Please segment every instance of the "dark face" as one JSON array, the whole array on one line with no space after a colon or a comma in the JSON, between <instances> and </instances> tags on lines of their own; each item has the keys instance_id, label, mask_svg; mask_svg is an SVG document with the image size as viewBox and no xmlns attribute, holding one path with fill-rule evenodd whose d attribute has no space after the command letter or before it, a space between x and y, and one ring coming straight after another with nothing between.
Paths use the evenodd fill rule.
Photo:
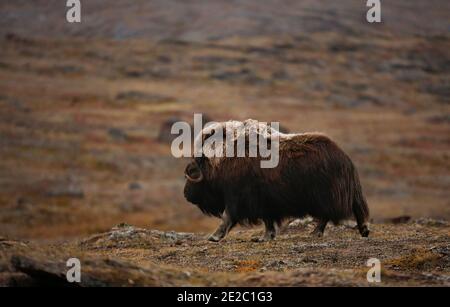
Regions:
<instances>
[{"instance_id":1,"label":"dark face","mask_svg":"<svg viewBox=\"0 0 450 307\"><path fill-rule=\"evenodd\" d=\"M190 202L196 205L203 213L215 216L220 217L225 208L223 199L224 199L220 189L213 189L210 181L207 180L205 175L208 169L203 165L201 168L198 163L205 163L201 161L198 162L194 160L188 164L185 170L186 183L184 189L185 198Z\"/></svg>"},{"instance_id":2,"label":"dark face","mask_svg":"<svg viewBox=\"0 0 450 307\"><path fill-rule=\"evenodd\" d=\"M191 161L187 166L185 170L186 183L184 189L184 195L187 200L192 203L197 205L201 204L203 198L204 188L204 178L201 170L198 165L195 161Z\"/></svg>"}]
</instances>

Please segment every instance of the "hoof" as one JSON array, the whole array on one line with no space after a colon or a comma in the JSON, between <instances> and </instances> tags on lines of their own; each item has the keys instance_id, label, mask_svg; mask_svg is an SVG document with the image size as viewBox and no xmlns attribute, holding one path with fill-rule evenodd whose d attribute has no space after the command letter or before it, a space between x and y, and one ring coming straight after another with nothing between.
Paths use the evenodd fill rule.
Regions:
<instances>
[{"instance_id":1,"label":"hoof","mask_svg":"<svg viewBox=\"0 0 450 307\"><path fill-rule=\"evenodd\" d=\"M220 237L212 235L211 234L208 238L208 241L214 242L218 242L222 239Z\"/></svg>"},{"instance_id":2,"label":"hoof","mask_svg":"<svg viewBox=\"0 0 450 307\"><path fill-rule=\"evenodd\" d=\"M370 233L369 228L368 230L367 226L363 226L365 227L362 227L359 231L362 237L368 237Z\"/></svg>"}]
</instances>

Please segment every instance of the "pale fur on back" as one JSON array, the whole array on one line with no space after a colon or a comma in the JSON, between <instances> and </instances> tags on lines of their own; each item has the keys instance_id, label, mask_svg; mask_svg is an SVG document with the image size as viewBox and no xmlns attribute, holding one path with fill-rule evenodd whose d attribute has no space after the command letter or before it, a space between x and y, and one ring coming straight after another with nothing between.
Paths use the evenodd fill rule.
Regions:
<instances>
[{"instance_id":1,"label":"pale fur on back","mask_svg":"<svg viewBox=\"0 0 450 307\"><path fill-rule=\"evenodd\" d=\"M278 138L280 141L284 139L288 139L298 134L284 134L275 129L268 124L251 119L248 119L244 121L238 121L232 120L224 122L214 122L207 124L197 136L194 141L195 151L199 150L203 146L203 152L209 159L211 165L218 165L224 158L227 145L231 142L235 143L241 137L245 138L254 133L261 137L268 139ZM214 142L209 142L206 140L217 131L225 131L227 138L222 138L222 140ZM217 153L218 147L222 147L222 157L218 157L213 153Z\"/></svg>"}]
</instances>

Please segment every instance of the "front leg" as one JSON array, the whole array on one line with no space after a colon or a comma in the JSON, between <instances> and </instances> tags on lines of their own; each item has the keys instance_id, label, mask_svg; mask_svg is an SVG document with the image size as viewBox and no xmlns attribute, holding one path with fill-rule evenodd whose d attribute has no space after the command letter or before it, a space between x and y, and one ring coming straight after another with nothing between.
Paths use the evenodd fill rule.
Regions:
<instances>
[{"instance_id":1,"label":"front leg","mask_svg":"<svg viewBox=\"0 0 450 307\"><path fill-rule=\"evenodd\" d=\"M214 233L209 236L208 240L213 242L217 242L224 238L228 233L235 225L236 223L232 221L229 214L227 210L225 210L222 216L222 222Z\"/></svg>"},{"instance_id":2,"label":"front leg","mask_svg":"<svg viewBox=\"0 0 450 307\"><path fill-rule=\"evenodd\" d=\"M276 233L276 231L275 226L273 221L264 221L265 227L265 232L263 236L259 238L255 238L251 240L254 242L263 242L270 241L274 239L275 239Z\"/></svg>"},{"instance_id":3,"label":"front leg","mask_svg":"<svg viewBox=\"0 0 450 307\"><path fill-rule=\"evenodd\" d=\"M320 220L319 220L317 225L316 227L311 234L313 236L319 238L323 236L323 234L328 222L328 220L324 219Z\"/></svg>"}]
</instances>

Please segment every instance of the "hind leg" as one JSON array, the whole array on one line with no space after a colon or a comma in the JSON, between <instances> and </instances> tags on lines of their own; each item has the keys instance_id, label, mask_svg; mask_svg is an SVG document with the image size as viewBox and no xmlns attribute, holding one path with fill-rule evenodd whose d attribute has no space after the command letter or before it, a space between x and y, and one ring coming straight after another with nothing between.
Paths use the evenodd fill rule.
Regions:
<instances>
[{"instance_id":1,"label":"hind leg","mask_svg":"<svg viewBox=\"0 0 450 307\"><path fill-rule=\"evenodd\" d=\"M317 225L316 227L311 234L311 235L319 238L323 236L323 234L328 222L328 220L322 219L324 220L319 220Z\"/></svg>"},{"instance_id":2,"label":"hind leg","mask_svg":"<svg viewBox=\"0 0 450 307\"><path fill-rule=\"evenodd\" d=\"M357 224L358 229L362 237L368 237L370 232L367 225L365 218L360 214L357 213L359 212L354 212L355 217Z\"/></svg>"},{"instance_id":3,"label":"hind leg","mask_svg":"<svg viewBox=\"0 0 450 307\"><path fill-rule=\"evenodd\" d=\"M252 241L255 242L263 242L270 241L274 239L275 239L276 233L276 231L275 226L273 221L264 221L265 227L265 231L264 235L258 238L253 238Z\"/></svg>"},{"instance_id":4,"label":"hind leg","mask_svg":"<svg viewBox=\"0 0 450 307\"><path fill-rule=\"evenodd\" d=\"M357 221L358 225L357 226L360 233L362 237L368 237L370 232L366 223L365 222L361 222L361 223Z\"/></svg>"}]
</instances>

